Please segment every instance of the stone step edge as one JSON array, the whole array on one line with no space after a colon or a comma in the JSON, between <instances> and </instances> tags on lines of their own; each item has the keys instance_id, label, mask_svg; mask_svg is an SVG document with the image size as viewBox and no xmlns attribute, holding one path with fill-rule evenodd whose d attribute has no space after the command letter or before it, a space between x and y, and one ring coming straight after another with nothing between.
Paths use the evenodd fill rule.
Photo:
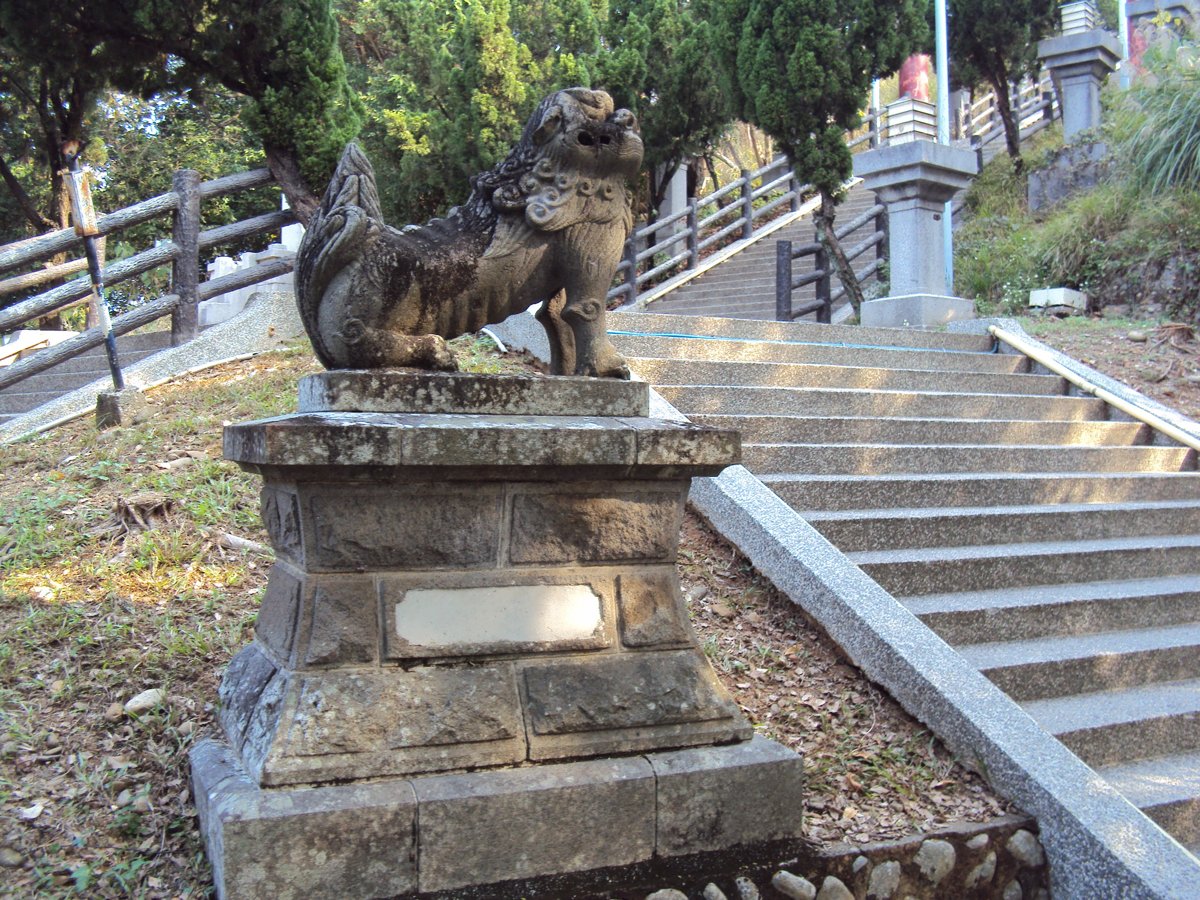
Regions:
<instances>
[{"instance_id":1,"label":"stone step edge","mask_svg":"<svg viewBox=\"0 0 1200 900\"><path fill-rule=\"evenodd\" d=\"M1094 514L1163 510L1200 509L1200 493L1195 499L1179 500L1045 504L974 507L918 507L842 510L796 510L807 521L833 522L866 520L879 521L946 518L963 518L1001 516L1037 516L1069 513ZM1200 517L1196 524L1200 531Z\"/></svg>"},{"instance_id":2,"label":"stone step edge","mask_svg":"<svg viewBox=\"0 0 1200 900\"><path fill-rule=\"evenodd\" d=\"M1048 731L1058 737L1078 732L1184 715L1200 716L1200 679L1183 679L1170 682L1158 682L1126 688L1026 701L1021 706Z\"/></svg>"},{"instance_id":3,"label":"stone step edge","mask_svg":"<svg viewBox=\"0 0 1200 900\"><path fill-rule=\"evenodd\" d=\"M858 565L907 564L950 562L980 559L1021 558L1113 551L1183 549L1191 548L1200 549L1200 534L1192 535L1157 535L1145 537L1106 538L1075 541L1051 541L990 545L969 545L933 548L911 548L877 551L857 551L845 555Z\"/></svg>"},{"instance_id":4,"label":"stone step edge","mask_svg":"<svg viewBox=\"0 0 1200 900\"><path fill-rule=\"evenodd\" d=\"M1160 651L1169 651L1193 646L1197 648L1197 662L1200 663L1200 621L1181 625L1112 631L1083 635L1060 636L960 645L955 648L963 657L984 672L1000 669L1025 668L1042 665Z\"/></svg>"},{"instance_id":5,"label":"stone step edge","mask_svg":"<svg viewBox=\"0 0 1200 900\"><path fill-rule=\"evenodd\" d=\"M1014 610L1030 607L1061 605L1066 606L1074 603L1105 601L1119 602L1172 597L1193 594L1200 598L1200 579L1196 576L1178 575L1152 578L1082 582L922 595L902 599L903 605L916 615L928 614Z\"/></svg>"}]
</instances>

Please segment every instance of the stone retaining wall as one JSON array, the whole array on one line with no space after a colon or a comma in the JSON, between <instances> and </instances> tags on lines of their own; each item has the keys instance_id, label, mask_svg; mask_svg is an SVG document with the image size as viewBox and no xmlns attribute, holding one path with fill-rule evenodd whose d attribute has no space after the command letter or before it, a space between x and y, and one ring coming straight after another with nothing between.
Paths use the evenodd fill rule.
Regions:
<instances>
[{"instance_id":1,"label":"stone retaining wall","mask_svg":"<svg viewBox=\"0 0 1200 900\"><path fill-rule=\"evenodd\" d=\"M1049 900L1047 863L1032 818L1008 816L982 824L961 824L898 840L858 846L837 843L815 850L812 854L784 863L775 873L753 872L714 881L685 891L674 888L663 888L646 896L646 900L850 900L923 900L937 898L948 900Z\"/></svg>"}]
</instances>

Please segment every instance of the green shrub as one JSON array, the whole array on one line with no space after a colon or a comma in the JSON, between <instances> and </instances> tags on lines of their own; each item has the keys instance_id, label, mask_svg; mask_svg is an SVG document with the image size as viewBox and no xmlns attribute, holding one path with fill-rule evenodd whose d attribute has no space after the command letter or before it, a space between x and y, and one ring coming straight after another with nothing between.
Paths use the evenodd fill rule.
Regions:
<instances>
[{"instance_id":1,"label":"green shrub","mask_svg":"<svg viewBox=\"0 0 1200 900\"><path fill-rule=\"evenodd\" d=\"M1159 48L1145 55L1146 71L1113 107L1115 144L1114 153L1125 165L1126 170L1136 185L1151 194L1161 194L1173 189L1195 190L1200 188L1200 55L1194 42L1186 41L1176 46Z\"/></svg>"}]
</instances>

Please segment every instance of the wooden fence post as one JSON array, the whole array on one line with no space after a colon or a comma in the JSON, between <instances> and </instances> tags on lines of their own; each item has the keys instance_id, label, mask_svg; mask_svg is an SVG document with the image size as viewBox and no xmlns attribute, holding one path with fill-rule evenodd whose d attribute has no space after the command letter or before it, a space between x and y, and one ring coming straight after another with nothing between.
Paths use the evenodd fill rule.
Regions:
<instances>
[{"instance_id":1,"label":"wooden fence post","mask_svg":"<svg viewBox=\"0 0 1200 900\"><path fill-rule=\"evenodd\" d=\"M626 303L633 303L637 298L638 293L637 274L637 264L638 246L637 231L633 230L630 234L625 247L625 260L628 264L626 273L627 295Z\"/></svg>"},{"instance_id":2,"label":"wooden fence post","mask_svg":"<svg viewBox=\"0 0 1200 900\"><path fill-rule=\"evenodd\" d=\"M827 324L831 323L832 291L830 265L828 254L824 245L820 240L819 235L815 235L814 240L818 243L818 248L814 256L814 265L821 274L815 284L815 299L821 302L821 306L817 310L817 322Z\"/></svg>"},{"instance_id":3,"label":"wooden fence post","mask_svg":"<svg viewBox=\"0 0 1200 900\"><path fill-rule=\"evenodd\" d=\"M185 169L175 172L173 179L173 189L178 197L178 204L174 215L173 240L178 250L172 269L172 290L180 299L172 313L171 346L178 346L195 338L198 332L199 239L201 221L200 210L201 198L199 188L202 178L198 171Z\"/></svg>"},{"instance_id":4,"label":"wooden fence post","mask_svg":"<svg viewBox=\"0 0 1200 900\"><path fill-rule=\"evenodd\" d=\"M698 230L698 209L697 200L694 196L688 198L688 209L686 221L687 233L688 269L694 269L698 266L699 256L698 245L699 241Z\"/></svg>"},{"instance_id":5,"label":"wooden fence post","mask_svg":"<svg viewBox=\"0 0 1200 900\"><path fill-rule=\"evenodd\" d=\"M742 238L749 239L753 233L753 209L751 179L751 174L750 170L741 169L741 196L743 221Z\"/></svg>"},{"instance_id":6,"label":"wooden fence post","mask_svg":"<svg viewBox=\"0 0 1200 900\"><path fill-rule=\"evenodd\" d=\"M776 240L776 321L792 322L792 307L791 303L792 283L792 242L785 240Z\"/></svg>"}]
</instances>

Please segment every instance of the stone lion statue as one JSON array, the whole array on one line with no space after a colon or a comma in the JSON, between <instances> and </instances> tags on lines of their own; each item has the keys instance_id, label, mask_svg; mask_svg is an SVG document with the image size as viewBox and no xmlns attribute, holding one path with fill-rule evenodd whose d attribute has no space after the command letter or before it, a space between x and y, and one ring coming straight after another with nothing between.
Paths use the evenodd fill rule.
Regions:
<instances>
[{"instance_id":1,"label":"stone lion statue","mask_svg":"<svg viewBox=\"0 0 1200 900\"><path fill-rule=\"evenodd\" d=\"M297 256L296 292L300 313L320 361L328 368L413 367L452 370L457 367L444 339L475 331L544 300L537 316L550 338L553 373L629 378L628 367L607 338L605 298L633 220L626 181L638 171L644 153L635 118L628 110L614 110L612 98L603 91L573 88L546 97L531 117L518 144L502 163L471 180L471 195L464 205L425 225L396 229L383 223L372 166L356 144L348 145L316 215L309 224Z\"/></svg>"}]
</instances>

